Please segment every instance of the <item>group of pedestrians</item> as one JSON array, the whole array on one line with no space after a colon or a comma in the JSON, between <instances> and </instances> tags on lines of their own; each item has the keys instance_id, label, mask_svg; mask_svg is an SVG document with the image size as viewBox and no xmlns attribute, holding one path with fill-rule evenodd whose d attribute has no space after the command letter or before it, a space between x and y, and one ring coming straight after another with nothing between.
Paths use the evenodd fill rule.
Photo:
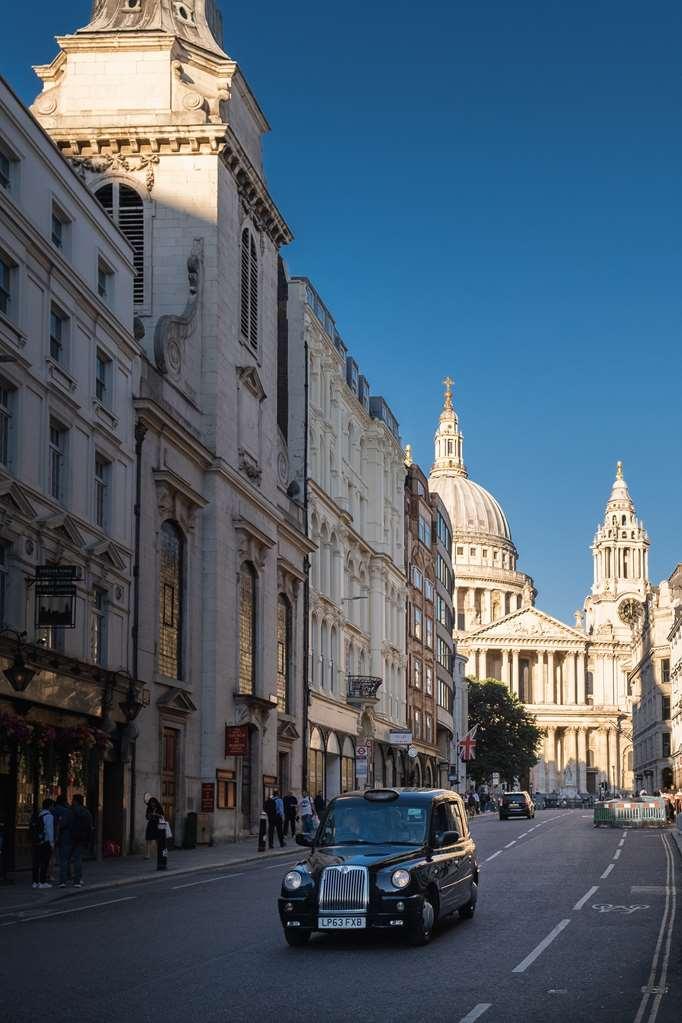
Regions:
<instances>
[{"instance_id":1,"label":"group of pedestrians","mask_svg":"<svg viewBox=\"0 0 682 1023\"><path fill-rule=\"evenodd\" d=\"M327 804L320 792L313 798L305 789L299 800L291 793L281 796L278 790L274 790L265 802L263 808L267 818L267 839L269 848L273 849L275 834L281 848L286 845L285 838L289 833L293 839L299 820L304 834L312 834L319 825L319 818Z\"/></svg>"},{"instance_id":2,"label":"group of pedestrians","mask_svg":"<svg viewBox=\"0 0 682 1023\"><path fill-rule=\"evenodd\" d=\"M679 789L675 792L662 790L655 793L665 800L666 819L670 824L674 823L678 815L682 813L682 789Z\"/></svg>"},{"instance_id":3,"label":"group of pedestrians","mask_svg":"<svg viewBox=\"0 0 682 1023\"><path fill-rule=\"evenodd\" d=\"M65 889L70 880L74 887L82 887L82 854L90 846L93 830L93 819L81 794L75 794L70 805L65 794L60 794L55 801L45 797L40 811L35 810L30 819L29 827L32 849L32 886L35 890L52 888L51 874L52 862L55 855L58 867L58 886Z\"/></svg>"}]
</instances>

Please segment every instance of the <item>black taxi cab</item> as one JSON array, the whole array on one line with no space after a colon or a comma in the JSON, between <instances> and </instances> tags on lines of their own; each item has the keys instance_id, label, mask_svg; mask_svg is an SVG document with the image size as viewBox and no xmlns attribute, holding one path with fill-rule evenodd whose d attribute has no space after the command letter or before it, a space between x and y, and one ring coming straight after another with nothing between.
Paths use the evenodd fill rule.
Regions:
<instances>
[{"instance_id":1,"label":"black taxi cab","mask_svg":"<svg viewBox=\"0 0 682 1023\"><path fill-rule=\"evenodd\" d=\"M466 919L474 916L478 892L479 870L475 845L468 828L466 813L460 796L452 791L432 789L384 788L343 794L330 801L315 835L297 835L296 842L310 848L310 854L284 876L278 907L286 941L293 946L305 945L313 932L352 931L380 928L402 932L413 945L428 944L438 919L456 913Z\"/></svg>"}]
</instances>

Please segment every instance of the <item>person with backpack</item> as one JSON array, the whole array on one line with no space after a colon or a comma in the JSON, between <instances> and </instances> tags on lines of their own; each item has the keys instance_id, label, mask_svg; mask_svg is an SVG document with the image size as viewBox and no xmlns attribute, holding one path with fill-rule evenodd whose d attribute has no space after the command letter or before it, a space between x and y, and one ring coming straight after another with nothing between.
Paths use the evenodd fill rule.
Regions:
<instances>
[{"instance_id":1,"label":"person with backpack","mask_svg":"<svg viewBox=\"0 0 682 1023\"><path fill-rule=\"evenodd\" d=\"M47 797L43 801L41 811L33 813L29 825L29 830L32 846L32 888L37 889L47 889L53 887L48 881L49 866L54 847L55 835L54 819L51 809L54 802Z\"/></svg>"},{"instance_id":2,"label":"person with backpack","mask_svg":"<svg viewBox=\"0 0 682 1023\"><path fill-rule=\"evenodd\" d=\"M73 887L83 887L82 876L82 853L89 848L93 829L93 819L91 813L84 804L83 794L74 794L72 802L71 843L72 841L71 861L73 868Z\"/></svg>"}]
</instances>

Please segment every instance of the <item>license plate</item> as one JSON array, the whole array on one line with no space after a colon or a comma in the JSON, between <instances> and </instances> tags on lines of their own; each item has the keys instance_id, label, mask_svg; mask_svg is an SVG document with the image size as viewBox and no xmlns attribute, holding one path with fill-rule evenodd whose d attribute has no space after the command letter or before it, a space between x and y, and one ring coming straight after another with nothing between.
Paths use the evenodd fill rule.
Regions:
<instances>
[{"instance_id":1,"label":"license plate","mask_svg":"<svg viewBox=\"0 0 682 1023\"><path fill-rule=\"evenodd\" d=\"M320 917L318 920L318 929L354 929L366 927L366 918L362 916L351 916L349 917Z\"/></svg>"}]
</instances>

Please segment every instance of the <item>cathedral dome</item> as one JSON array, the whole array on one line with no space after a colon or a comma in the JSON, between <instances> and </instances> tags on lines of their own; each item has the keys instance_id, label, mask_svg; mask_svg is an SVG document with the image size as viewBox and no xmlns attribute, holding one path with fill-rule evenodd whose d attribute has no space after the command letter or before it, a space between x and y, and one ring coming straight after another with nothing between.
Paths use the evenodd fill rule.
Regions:
<instances>
[{"instance_id":1,"label":"cathedral dome","mask_svg":"<svg viewBox=\"0 0 682 1023\"><path fill-rule=\"evenodd\" d=\"M482 534L512 543L511 530L505 514L499 503L488 491L465 475L445 476L431 476L430 488L439 494L449 511L455 535L459 538L466 534Z\"/></svg>"}]
</instances>

